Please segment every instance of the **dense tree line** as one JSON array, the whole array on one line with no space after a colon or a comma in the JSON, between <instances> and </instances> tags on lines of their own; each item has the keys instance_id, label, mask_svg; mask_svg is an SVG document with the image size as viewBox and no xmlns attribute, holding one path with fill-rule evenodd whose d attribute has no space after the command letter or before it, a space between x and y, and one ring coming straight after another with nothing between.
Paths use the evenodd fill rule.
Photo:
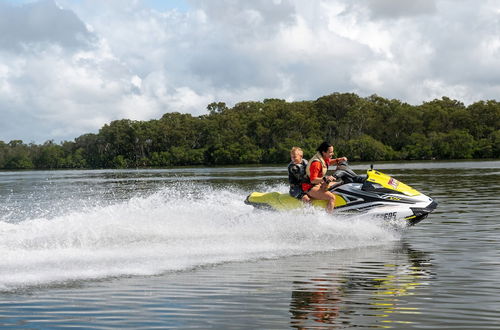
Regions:
<instances>
[{"instance_id":1,"label":"dense tree line","mask_svg":"<svg viewBox=\"0 0 500 330\"><path fill-rule=\"evenodd\" d=\"M97 134L86 134L69 141L58 144L48 141L41 145L15 140L6 143L0 140L0 169L104 168L159 167L182 165L218 165L235 164L286 163L289 159L289 151L292 146L299 146L304 149L306 157L312 156L315 148L324 140L331 141L336 147L337 154L345 156L352 160L390 160L500 158L500 104L496 101L482 101L466 106L461 102L445 97L415 106L396 100L390 100L374 95L366 98L350 93L334 93L312 101L290 102L277 99L267 99L262 102L241 102L230 108L223 102L208 104L206 115L195 117L189 114L166 113L160 119L147 121L117 120L103 126Z\"/></svg>"}]
</instances>

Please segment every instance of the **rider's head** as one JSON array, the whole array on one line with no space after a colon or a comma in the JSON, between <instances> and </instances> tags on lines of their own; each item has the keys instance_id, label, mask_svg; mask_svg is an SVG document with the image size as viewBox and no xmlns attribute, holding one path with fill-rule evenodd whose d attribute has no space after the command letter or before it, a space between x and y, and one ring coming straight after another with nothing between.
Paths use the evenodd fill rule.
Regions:
<instances>
[{"instance_id":1,"label":"rider's head","mask_svg":"<svg viewBox=\"0 0 500 330\"><path fill-rule=\"evenodd\" d=\"M322 158L328 159L333 157L333 146L331 143L324 141L316 150L324 157Z\"/></svg>"},{"instance_id":2,"label":"rider's head","mask_svg":"<svg viewBox=\"0 0 500 330\"><path fill-rule=\"evenodd\" d=\"M302 160L303 156L303 152L301 148L299 147L293 147L290 152L291 160L293 162L296 164L300 163Z\"/></svg>"}]
</instances>

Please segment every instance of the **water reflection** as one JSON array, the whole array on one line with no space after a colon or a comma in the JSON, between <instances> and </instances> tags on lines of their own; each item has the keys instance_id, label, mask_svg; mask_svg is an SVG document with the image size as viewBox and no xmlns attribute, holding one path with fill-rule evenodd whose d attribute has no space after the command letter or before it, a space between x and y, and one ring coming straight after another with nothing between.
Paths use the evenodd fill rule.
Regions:
<instances>
[{"instance_id":1,"label":"water reflection","mask_svg":"<svg viewBox=\"0 0 500 330\"><path fill-rule=\"evenodd\" d=\"M301 287L292 291L292 298L290 311L292 315L291 325L299 328L306 325L307 321L317 322L327 324L334 324L340 313L340 304L345 294L341 290L341 284L333 279L321 278L316 279L314 278L309 281L312 283L316 282L318 286L313 288ZM295 282L294 285L301 286L305 283Z\"/></svg>"},{"instance_id":2,"label":"water reflection","mask_svg":"<svg viewBox=\"0 0 500 330\"><path fill-rule=\"evenodd\" d=\"M403 298L416 294L421 286L426 285L432 274L431 270L432 266L430 254L410 248L406 243L392 251L392 256L397 255L397 262L388 262L386 257L390 255L391 251L383 251L378 258L365 258L354 265L329 272L325 272L306 281L294 281L290 304L291 326L297 328L305 328L323 326L338 328L366 326L380 328L394 327L390 324L412 323L403 316L410 314L420 314L420 307Z\"/></svg>"}]
</instances>

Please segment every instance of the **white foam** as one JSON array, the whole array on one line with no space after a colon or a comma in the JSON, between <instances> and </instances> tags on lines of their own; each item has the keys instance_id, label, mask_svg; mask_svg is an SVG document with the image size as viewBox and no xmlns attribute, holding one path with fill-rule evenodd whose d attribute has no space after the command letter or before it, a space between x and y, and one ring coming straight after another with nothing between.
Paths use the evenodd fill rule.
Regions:
<instances>
[{"instance_id":1,"label":"white foam","mask_svg":"<svg viewBox=\"0 0 500 330\"><path fill-rule=\"evenodd\" d=\"M350 221L332 218L323 211L311 209L295 212L258 212L243 203L246 193L238 190L208 190L188 189L189 193L183 196L180 189L164 189L148 196L138 196L126 201L104 206L85 207L79 204L78 208L55 217L30 219L16 223L0 222L0 290L10 290L27 286L33 286L75 280L96 279L114 276L148 275L191 268L209 264L267 258L329 250L361 247L380 244L398 239L397 233L387 230L371 221L360 219Z\"/></svg>"}]
</instances>

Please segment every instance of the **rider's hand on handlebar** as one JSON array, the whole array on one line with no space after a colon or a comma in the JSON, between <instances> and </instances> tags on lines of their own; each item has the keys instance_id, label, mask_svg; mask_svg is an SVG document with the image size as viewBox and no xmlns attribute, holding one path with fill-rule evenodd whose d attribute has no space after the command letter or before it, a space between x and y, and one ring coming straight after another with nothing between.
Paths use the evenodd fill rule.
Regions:
<instances>
[{"instance_id":1,"label":"rider's hand on handlebar","mask_svg":"<svg viewBox=\"0 0 500 330\"><path fill-rule=\"evenodd\" d=\"M335 180L336 179L332 176L325 176L324 175L323 180L325 183L329 183Z\"/></svg>"}]
</instances>

